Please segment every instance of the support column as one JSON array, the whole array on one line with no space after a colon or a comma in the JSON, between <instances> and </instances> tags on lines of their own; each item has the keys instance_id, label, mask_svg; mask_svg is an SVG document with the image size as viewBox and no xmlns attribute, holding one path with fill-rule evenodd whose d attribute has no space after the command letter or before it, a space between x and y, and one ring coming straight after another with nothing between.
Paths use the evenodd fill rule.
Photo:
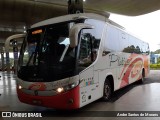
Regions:
<instances>
[{"instance_id":1,"label":"support column","mask_svg":"<svg viewBox=\"0 0 160 120\"><path fill-rule=\"evenodd\" d=\"M7 72L10 72L10 61L9 52L6 52L6 62Z\"/></svg>"},{"instance_id":2,"label":"support column","mask_svg":"<svg viewBox=\"0 0 160 120\"><path fill-rule=\"evenodd\" d=\"M83 0L68 0L68 14L82 13L83 13Z\"/></svg>"},{"instance_id":3,"label":"support column","mask_svg":"<svg viewBox=\"0 0 160 120\"><path fill-rule=\"evenodd\" d=\"M13 49L14 59L14 73L17 74L17 70L18 60L18 51L17 40L13 40L12 45L13 45Z\"/></svg>"},{"instance_id":4,"label":"support column","mask_svg":"<svg viewBox=\"0 0 160 120\"><path fill-rule=\"evenodd\" d=\"M1 50L1 60L2 64L1 62L2 66L2 71L6 70L5 69L4 58L4 47L2 47Z\"/></svg>"}]
</instances>

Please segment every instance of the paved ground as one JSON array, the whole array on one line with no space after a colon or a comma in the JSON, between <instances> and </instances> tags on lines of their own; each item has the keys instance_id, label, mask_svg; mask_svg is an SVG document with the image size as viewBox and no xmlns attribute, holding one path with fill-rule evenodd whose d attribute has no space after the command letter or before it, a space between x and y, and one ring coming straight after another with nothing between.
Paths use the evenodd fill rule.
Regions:
<instances>
[{"instance_id":1,"label":"paved ground","mask_svg":"<svg viewBox=\"0 0 160 120\"><path fill-rule=\"evenodd\" d=\"M16 76L13 74L0 73L1 78L0 79L0 94L1 92L0 101L0 111L38 111L42 113L46 113L52 117L47 117L47 119L48 120L53 119L53 115L56 116L54 119L60 119L58 120L68 119L66 120L74 119L81 120L79 119L91 120L89 119L101 120L99 119L106 120L137 120L160 120L160 117L115 117L107 117L107 118L104 116L112 116L121 112L125 114L129 114L130 112L135 113L140 115L140 113L136 111L138 111L143 112L141 111L153 111L152 114L159 114L159 116L160 116L160 90L159 92L160 86L160 71L158 70L152 70L150 73L149 77L144 81L144 84L135 83L116 92L114 94L110 102L104 102L100 100L94 102L84 107L77 111L71 111L66 113L66 111L55 111L54 109L50 109L42 107L33 106L21 103L18 99L17 97L15 87L16 89L15 82ZM46 119L46 118L42 117L44 118L38 118L38 120L42 120ZM5 120L10 119L10 118L2 118ZM11 118L13 119L17 120L17 118ZM27 120L29 119L27 118L22 118ZM112 112L114 111L120 111L118 112ZM159 112L155 112L155 111L159 111ZM35 119L37 118L33 118L31 119ZM105 112L108 111L110 112ZM61 117L64 116L63 118Z\"/></svg>"}]
</instances>

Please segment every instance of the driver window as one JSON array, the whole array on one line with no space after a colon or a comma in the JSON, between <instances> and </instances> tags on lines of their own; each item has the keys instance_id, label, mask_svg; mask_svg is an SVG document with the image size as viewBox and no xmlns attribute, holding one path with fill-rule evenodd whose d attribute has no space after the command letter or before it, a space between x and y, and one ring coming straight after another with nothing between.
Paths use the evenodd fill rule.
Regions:
<instances>
[{"instance_id":1,"label":"driver window","mask_svg":"<svg viewBox=\"0 0 160 120\"><path fill-rule=\"evenodd\" d=\"M94 36L93 36L89 33L84 33L86 34L82 34L81 39L80 47L79 60L79 66L86 67L87 67L95 61L97 56L97 48L99 45L97 44L99 44L97 40L96 42Z\"/></svg>"}]
</instances>

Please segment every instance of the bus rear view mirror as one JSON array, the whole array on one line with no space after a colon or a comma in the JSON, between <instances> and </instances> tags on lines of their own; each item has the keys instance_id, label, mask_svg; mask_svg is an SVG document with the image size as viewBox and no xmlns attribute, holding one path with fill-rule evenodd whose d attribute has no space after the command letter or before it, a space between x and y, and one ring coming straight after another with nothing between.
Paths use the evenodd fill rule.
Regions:
<instances>
[{"instance_id":1,"label":"bus rear view mirror","mask_svg":"<svg viewBox=\"0 0 160 120\"><path fill-rule=\"evenodd\" d=\"M78 42L78 38L79 32L83 29L92 29L95 27L89 24L81 23L79 23L74 25L73 26L70 30L69 34L70 42L70 47L73 48L77 46Z\"/></svg>"}]
</instances>

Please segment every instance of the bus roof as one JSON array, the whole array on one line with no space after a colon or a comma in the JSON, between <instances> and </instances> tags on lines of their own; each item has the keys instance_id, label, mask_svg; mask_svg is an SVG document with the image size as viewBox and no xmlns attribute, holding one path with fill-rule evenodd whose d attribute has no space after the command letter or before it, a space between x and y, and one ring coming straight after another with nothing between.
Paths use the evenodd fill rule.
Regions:
<instances>
[{"instance_id":1,"label":"bus roof","mask_svg":"<svg viewBox=\"0 0 160 120\"><path fill-rule=\"evenodd\" d=\"M102 15L93 13L80 13L78 14L71 14L57 17L48 19L37 23L32 25L31 28L34 28L44 26L53 24L67 21L79 19L84 18L84 19L87 18L94 19L109 23L110 24L115 26L124 30L125 28L122 26L116 23L109 19L107 18L110 17L106 15Z\"/></svg>"},{"instance_id":2,"label":"bus roof","mask_svg":"<svg viewBox=\"0 0 160 120\"><path fill-rule=\"evenodd\" d=\"M71 14L57 17L48 19L37 23L32 25L31 28L36 28L37 27L44 26L57 23L63 22L67 21L72 20L83 18L88 18L100 20L105 22L107 18L107 17L100 15L92 13L82 13L78 14Z\"/></svg>"}]
</instances>

